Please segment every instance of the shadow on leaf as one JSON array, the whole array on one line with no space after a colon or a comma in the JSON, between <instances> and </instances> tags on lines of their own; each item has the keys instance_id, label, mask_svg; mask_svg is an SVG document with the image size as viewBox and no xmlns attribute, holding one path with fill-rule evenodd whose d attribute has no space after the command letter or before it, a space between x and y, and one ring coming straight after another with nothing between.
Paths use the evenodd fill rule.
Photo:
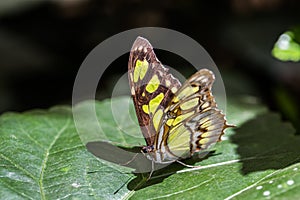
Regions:
<instances>
[{"instance_id":1,"label":"shadow on leaf","mask_svg":"<svg viewBox=\"0 0 300 200\"><path fill-rule=\"evenodd\" d=\"M131 181L128 185L128 189L133 190L137 190L156 184L160 183L166 178L187 167L182 165L176 162L170 164L166 165L159 164L155 164L155 170L152 175L151 179L147 180L149 176L149 173L134 173L137 177ZM204 153L196 154L192 157L188 159L182 160L181 161L189 165L195 166L197 167L196 163L200 162L208 158L208 157L215 156L214 151ZM151 162L150 160L150 165L148 166L151 166Z\"/></svg>"},{"instance_id":2,"label":"shadow on leaf","mask_svg":"<svg viewBox=\"0 0 300 200\"><path fill-rule=\"evenodd\" d=\"M237 152L240 156L243 165L241 170L243 174L246 174L257 171L261 171L271 169L281 169L300 161L299 151L300 153L300 137L295 136L295 130L290 123L283 123L279 115L274 113L267 113L262 115L261 115L254 119L247 122L240 127L236 129L236 134L230 137L232 142L238 145Z\"/></svg>"},{"instance_id":3,"label":"shadow on leaf","mask_svg":"<svg viewBox=\"0 0 300 200\"><path fill-rule=\"evenodd\" d=\"M132 173L137 177L129 182L127 186L129 190L138 190L146 187L152 185L162 182L166 178L180 170L187 167L175 162L170 164L155 164L154 168L155 170L152 175L150 180L146 180L149 178L149 174L152 169L152 162L145 157L141 152L141 148L139 147L130 148L118 147L106 142L98 142L91 142L87 143L87 149L97 157L102 159L116 164L121 165L135 169L136 170ZM195 163L199 162L211 156L215 156L214 151L210 151L212 152L207 152L196 154L192 157L182 161L189 165L195 165Z\"/></svg>"}]
</instances>

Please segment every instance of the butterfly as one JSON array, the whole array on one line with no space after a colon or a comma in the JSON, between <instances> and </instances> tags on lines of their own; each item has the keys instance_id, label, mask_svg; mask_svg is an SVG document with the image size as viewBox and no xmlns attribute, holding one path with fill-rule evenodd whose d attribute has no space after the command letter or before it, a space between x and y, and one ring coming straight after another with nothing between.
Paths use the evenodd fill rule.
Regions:
<instances>
[{"instance_id":1,"label":"butterfly","mask_svg":"<svg viewBox=\"0 0 300 200\"><path fill-rule=\"evenodd\" d=\"M224 114L218 108L212 93L212 86L215 79L213 72L207 69L202 69L194 74L182 84L179 80L172 75L167 68L163 66L157 58L151 45L147 39L141 37L137 37L130 52L128 67L128 76L130 88L139 125L147 145L142 148L142 151L152 163L170 163L191 157L194 153L205 150L211 145L220 141L225 129L232 126L227 124Z\"/></svg>"}]
</instances>

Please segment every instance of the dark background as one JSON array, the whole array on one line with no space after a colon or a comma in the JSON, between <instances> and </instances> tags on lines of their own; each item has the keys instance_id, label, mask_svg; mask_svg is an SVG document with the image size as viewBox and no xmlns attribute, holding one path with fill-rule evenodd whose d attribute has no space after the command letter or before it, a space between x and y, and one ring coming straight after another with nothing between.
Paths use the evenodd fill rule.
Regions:
<instances>
[{"instance_id":1,"label":"dark background","mask_svg":"<svg viewBox=\"0 0 300 200\"><path fill-rule=\"evenodd\" d=\"M299 124L300 63L279 61L272 57L271 51L280 34L294 26L299 25L299 14L300 2L295 0L257 0L199 1L169 0L153 1L131 0L104 1L88 0L63 0L51 1L1 0L0 7L0 112L11 111L23 111L36 108L47 108L59 104L71 104L73 82L77 72L83 60L94 47L109 37L122 31L138 27L155 26L169 28L179 31L191 37L200 43L209 53L219 68L226 85L227 95L232 98L245 94L259 97L270 109L281 113L284 120L291 120L297 128ZM111 88L115 79L127 70L126 66L128 61L128 55L124 55L114 62L105 74L100 83L104 88ZM162 62L179 69L188 63L173 55L158 51L158 57ZM107 90L100 95L99 99L109 97L111 91ZM188 71L183 74L191 75Z\"/></svg>"}]
</instances>

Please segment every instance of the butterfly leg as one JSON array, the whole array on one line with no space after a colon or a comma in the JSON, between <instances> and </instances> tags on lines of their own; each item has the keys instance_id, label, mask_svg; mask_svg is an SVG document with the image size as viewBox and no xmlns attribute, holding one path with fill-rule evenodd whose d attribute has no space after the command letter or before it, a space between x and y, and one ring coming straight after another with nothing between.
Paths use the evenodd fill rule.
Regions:
<instances>
[{"instance_id":1,"label":"butterfly leg","mask_svg":"<svg viewBox=\"0 0 300 200\"><path fill-rule=\"evenodd\" d=\"M148 178L147 177L147 181L150 180L151 177L155 169L154 166L155 168L154 163L154 161L152 161L151 167L151 171Z\"/></svg>"},{"instance_id":2,"label":"butterfly leg","mask_svg":"<svg viewBox=\"0 0 300 200\"><path fill-rule=\"evenodd\" d=\"M184 166L191 168L200 168L201 166L200 165L196 166L186 164L178 160L176 160L176 162Z\"/></svg>"}]
</instances>

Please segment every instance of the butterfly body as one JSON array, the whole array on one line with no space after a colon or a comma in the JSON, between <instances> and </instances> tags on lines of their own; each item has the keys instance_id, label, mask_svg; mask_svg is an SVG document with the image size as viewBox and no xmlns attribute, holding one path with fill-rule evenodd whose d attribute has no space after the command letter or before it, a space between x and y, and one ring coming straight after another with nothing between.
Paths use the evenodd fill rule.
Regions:
<instances>
[{"instance_id":1,"label":"butterfly body","mask_svg":"<svg viewBox=\"0 0 300 200\"><path fill-rule=\"evenodd\" d=\"M156 163L170 163L179 160L191 157L194 153L207 149L210 145L218 142L224 133L224 129L230 126L226 122L224 114L218 109L211 91L213 83L215 79L214 75L210 70L204 69L197 72L188 79L182 85L160 62L157 58L150 43L142 37L138 37L134 43L130 53L128 69L130 87L133 100L140 127L147 144L142 150L146 154L147 158Z\"/></svg>"}]
</instances>

